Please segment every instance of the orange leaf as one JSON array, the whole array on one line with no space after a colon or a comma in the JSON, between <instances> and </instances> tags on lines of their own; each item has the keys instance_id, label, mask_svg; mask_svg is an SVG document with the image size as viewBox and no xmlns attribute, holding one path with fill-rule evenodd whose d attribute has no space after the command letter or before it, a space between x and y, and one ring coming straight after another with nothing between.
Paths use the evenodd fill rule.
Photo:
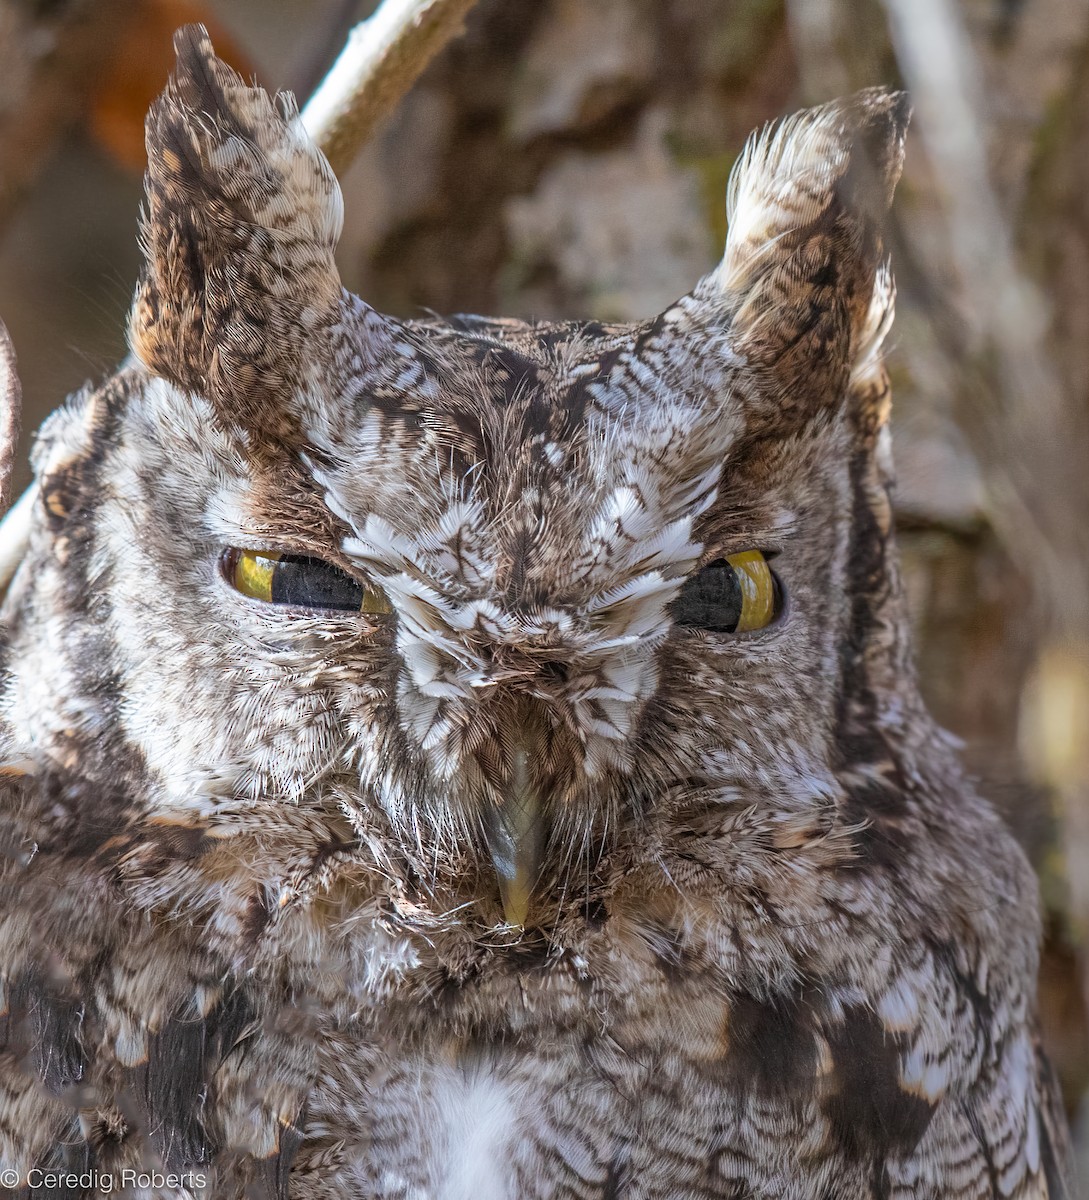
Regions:
<instances>
[{"instance_id":1,"label":"orange leaf","mask_svg":"<svg viewBox=\"0 0 1089 1200\"><path fill-rule=\"evenodd\" d=\"M162 90L174 62L172 35L179 26L200 22L208 28L219 55L247 77L253 74L253 68L236 43L206 6L195 0L137 0L110 67L92 96L89 121L92 137L119 164L133 171L142 171L146 163L144 140L144 119L150 104Z\"/></svg>"}]
</instances>

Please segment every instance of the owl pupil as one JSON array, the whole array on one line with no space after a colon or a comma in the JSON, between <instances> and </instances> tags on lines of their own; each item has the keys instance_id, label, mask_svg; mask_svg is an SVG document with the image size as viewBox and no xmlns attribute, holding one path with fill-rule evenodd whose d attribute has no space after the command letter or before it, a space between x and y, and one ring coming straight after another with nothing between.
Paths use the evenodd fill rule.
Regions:
<instances>
[{"instance_id":1,"label":"owl pupil","mask_svg":"<svg viewBox=\"0 0 1089 1200\"><path fill-rule=\"evenodd\" d=\"M737 572L726 560L719 560L709 564L686 581L671 608L674 621L677 625L702 628L710 631L731 633L736 630L742 615L744 598Z\"/></svg>"},{"instance_id":2,"label":"owl pupil","mask_svg":"<svg viewBox=\"0 0 1089 1200\"><path fill-rule=\"evenodd\" d=\"M300 555L285 555L278 560L271 582L271 598L274 603L316 608L359 610L364 596L364 587L341 569L321 559Z\"/></svg>"}]
</instances>

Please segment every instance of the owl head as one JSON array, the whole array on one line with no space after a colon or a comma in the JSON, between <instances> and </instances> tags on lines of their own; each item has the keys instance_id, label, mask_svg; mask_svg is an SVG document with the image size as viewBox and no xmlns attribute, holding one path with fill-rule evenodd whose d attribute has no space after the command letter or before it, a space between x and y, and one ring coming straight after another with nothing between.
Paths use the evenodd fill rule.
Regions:
<instances>
[{"instance_id":1,"label":"owl head","mask_svg":"<svg viewBox=\"0 0 1089 1200\"><path fill-rule=\"evenodd\" d=\"M420 906L499 927L546 921L618 859L651 860L663 838L734 824L770 841L832 855L836 831L858 826L860 797L900 769L921 712L908 665L891 547L883 342L894 298L879 232L901 164L908 111L904 97L875 89L798 115L753 136L732 174L726 251L719 265L663 313L634 325L523 323L475 318L401 320L382 315L342 287L334 258L343 213L340 187L289 99L248 86L216 57L202 29L179 32L175 73L148 117L144 266L130 318L131 359L105 386L79 394L45 425L35 457L41 492L30 550L8 604L3 730L6 756L42 780L55 821L76 822L91 840L170 830L171 847L248 837L247 863L278 839L312 828L412 891Z\"/></svg>"}]
</instances>

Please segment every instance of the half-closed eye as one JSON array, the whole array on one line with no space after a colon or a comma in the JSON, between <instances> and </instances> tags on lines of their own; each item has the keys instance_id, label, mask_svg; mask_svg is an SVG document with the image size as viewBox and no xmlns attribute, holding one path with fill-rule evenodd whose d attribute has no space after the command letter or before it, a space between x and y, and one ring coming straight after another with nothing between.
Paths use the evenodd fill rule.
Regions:
<instances>
[{"instance_id":1,"label":"half-closed eye","mask_svg":"<svg viewBox=\"0 0 1089 1200\"><path fill-rule=\"evenodd\" d=\"M270 603L306 608L361 612L368 615L392 614L392 607L383 590L359 581L337 566L322 559L304 555L234 548L228 548L222 555L222 569L227 582L244 596Z\"/></svg>"},{"instance_id":2,"label":"half-closed eye","mask_svg":"<svg viewBox=\"0 0 1089 1200\"><path fill-rule=\"evenodd\" d=\"M709 563L686 581L670 609L676 625L700 628L715 632L738 633L761 629L771 624L780 613L782 605L781 589L764 553L758 550L746 550Z\"/></svg>"}]
</instances>

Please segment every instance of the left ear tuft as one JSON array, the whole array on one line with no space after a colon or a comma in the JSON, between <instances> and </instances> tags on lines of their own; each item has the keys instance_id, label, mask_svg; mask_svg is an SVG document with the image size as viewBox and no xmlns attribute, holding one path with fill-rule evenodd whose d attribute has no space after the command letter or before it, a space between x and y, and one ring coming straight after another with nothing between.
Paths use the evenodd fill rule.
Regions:
<instances>
[{"instance_id":1,"label":"left ear tuft","mask_svg":"<svg viewBox=\"0 0 1089 1200\"><path fill-rule=\"evenodd\" d=\"M822 387L825 373L812 371L818 361L836 373L845 370L867 329L877 270L883 259L880 230L901 170L910 108L906 95L870 88L846 100L801 112L753 136L735 167L728 192L728 241L720 266L699 285L696 295L725 309L734 348L752 364L774 370L784 385Z\"/></svg>"},{"instance_id":2,"label":"left ear tuft","mask_svg":"<svg viewBox=\"0 0 1089 1200\"><path fill-rule=\"evenodd\" d=\"M141 226L146 262L130 318L131 347L149 369L228 408L264 403L271 406L297 373L309 329L340 305L340 280L332 257L343 219L340 190L330 166L303 129L293 98L249 86L216 55L204 27L188 26L175 35L177 63L166 88L147 118L147 211Z\"/></svg>"}]
</instances>

